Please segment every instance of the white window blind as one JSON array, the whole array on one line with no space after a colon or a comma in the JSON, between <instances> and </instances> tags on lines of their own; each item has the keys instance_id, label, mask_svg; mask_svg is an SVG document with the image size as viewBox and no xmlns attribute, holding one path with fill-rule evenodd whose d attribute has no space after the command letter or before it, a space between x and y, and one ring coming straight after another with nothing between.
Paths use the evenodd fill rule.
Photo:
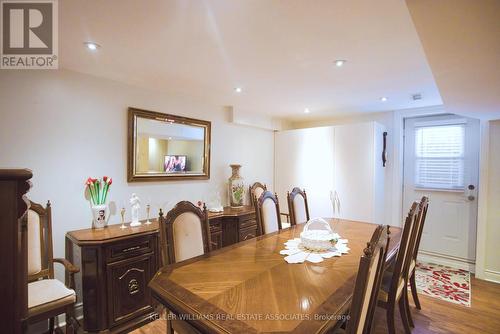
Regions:
<instances>
[{"instance_id":1,"label":"white window blind","mask_svg":"<svg viewBox=\"0 0 500 334\"><path fill-rule=\"evenodd\" d=\"M416 159L415 170L415 184L417 188L426 188L452 190L464 190L464 164L465 136L465 124L445 124L443 125L415 126L415 155Z\"/></svg>"}]
</instances>

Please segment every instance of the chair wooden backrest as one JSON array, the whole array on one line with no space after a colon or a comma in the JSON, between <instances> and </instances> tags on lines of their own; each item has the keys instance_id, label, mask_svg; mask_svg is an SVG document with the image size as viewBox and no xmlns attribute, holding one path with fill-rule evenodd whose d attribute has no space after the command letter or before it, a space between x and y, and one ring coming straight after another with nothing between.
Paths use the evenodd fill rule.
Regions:
<instances>
[{"instance_id":1,"label":"chair wooden backrest","mask_svg":"<svg viewBox=\"0 0 500 334\"><path fill-rule=\"evenodd\" d=\"M287 192L287 199L290 218L291 225L302 224L300 223L305 223L310 220L307 198L306 192L295 186L291 192Z\"/></svg>"},{"instance_id":2,"label":"chair wooden backrest","mask_svg":"<svg viewBox=\"0 0 500 334\"><path fill-rule=\"evenodd\" d=\"M277 195L269 191L264 191L261 195L257 200L256 205L257 220L259 229L259 235L271 233L282 229L280 213L278 200Z\"/></svg>"},{"instance_id":3,"label":"chair wooden backrest","mask_svg":"<svg viewBox=\"0 0 500 334\"><path fill-rule=\"evenodd\" d=\"M159 217L160 227L161 251L163 265L176 263L209 252L211 248L207 209L205 205L202 210L189 201L181 201L175 205L175 207L167 213L165 218L161 209Z\"/></svg>"},{"instance_id":4,"label":"chair wooden backrest","mask_svg":"<svg viewBox=\"0 0 500 334\"><path fill-rule=\"evenodd\" d=\"M47 204L46 208L39 204L30 201L30 206L27 213L27 241L28 263L28 282L32 282L41 279L54 279L54 267L51 218L51 207L50 200Z\"/></svg>"},{"instance_id":5,"label":"chair wooden backrest","mask_svg":"<svg viewBox=\"0 0 500 334\"><path fill-rule=\"evenodd\" d=\"M255 208L256 203L256 199L258 199L261 195L263 192L267 191L267 187L266 185L259 182L255 182L249 187L249 191L251 202L251 206L252 204Z\"/></svg>"},{"instance_id":6,"label":"chair wooden backrest","mask_svg":"<svg viewBox=\"0 0 500 334\"><path fill-rule=\"evenodd\" d=\"M399 295L403 290L408 278L407 275L409 265L413 255L412 250L413 250L412 246L414 243L416 222L418 213L419 202L413 202L404 223L400 244L395 264L389 291L389 295Z\"/></svg>"},{"instance_id":7,"label":"chair wooden backrest","mask_svg":"<svg viewBox=\"0 0 500 334\"><path fill-rule=\"evenodd\" d=\"M389 228L388 226L379 225L374 232L364 251L364 253L361 257L352 300L350 312L350 318L347 324L346 333L350 334L359 333L369 333L372 325L372 321L377 304L377 298L383 275L387 252Z\"/></svg>"},{"instance_id":8,"label":"chair wooden backrest","mask_svg":"<svg viewBox=\"0 0 500 334\"><path fill-rule=\"evenodd\" d=\"M417 219L416 232L415 231L416 236L414 244L413 251L412 259L415 261L417 260L418 253L420 245L422 235L425 223L428 208L429 202L429 201L428 197L424 196L423 196L419 204Z\"/></svg>"}]
</instances>

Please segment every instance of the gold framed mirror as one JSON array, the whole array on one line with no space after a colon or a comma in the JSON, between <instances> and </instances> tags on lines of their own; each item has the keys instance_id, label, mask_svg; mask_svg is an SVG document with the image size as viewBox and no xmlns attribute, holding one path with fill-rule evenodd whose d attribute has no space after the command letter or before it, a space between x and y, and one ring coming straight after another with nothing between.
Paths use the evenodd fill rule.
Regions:
<instances>
[{"instance_id":1,"label":"gold framed mirror","mask_svg":"<svg viewBox=\"0 0 500 334\"><path fill-rule=\"evenodd\" d=\"M210 152L211 122L129 107L128 114L128 182L157 181L210 179Z\"/></svg>"}]
</instances>

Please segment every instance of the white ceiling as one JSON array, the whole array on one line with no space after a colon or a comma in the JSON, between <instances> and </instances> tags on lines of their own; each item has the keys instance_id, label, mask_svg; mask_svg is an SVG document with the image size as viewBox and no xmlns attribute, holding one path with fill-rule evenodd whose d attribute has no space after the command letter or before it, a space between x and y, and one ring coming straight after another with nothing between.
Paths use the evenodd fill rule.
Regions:
<instances>
[{"instance_id":1,"label":"white ceiling","mask_svg":"<svg viewBox=\"0 0 500 334\"><path fill-rule=\"evenodd\" d=\"M474 1L466 0L407 0L408 6L445 104L447 111L484 119L500 119L500 0L478 0Z\"/></svg>"},{"instance_id":2,"label":"white ceiling","mask_svg":"<svg viewBox=\"0 0 500 334\"><path fill-rule=\"evenodd\" d=\"M221 105L231 105L237 109L291 119L346 115L350 113L371 112L443 104L404 0L317 0L313 1L281 0L168 0L105 0L59 1L59 31L60 65L65 68L161 91L183 93ZM88 51L82 43L86 41L93 41L103 46L96 52ZM347 59L346 66L337 69L333 63L335 59ZM412 93L421 93L424 98L419 101L411 101ZM232 89L237 86L243 87L242 94L236 94ZM383 104L379 99L386 95L389 100ZM307 116L302 112L307 107L312 111Z\"/></svg>"}]
</instances>

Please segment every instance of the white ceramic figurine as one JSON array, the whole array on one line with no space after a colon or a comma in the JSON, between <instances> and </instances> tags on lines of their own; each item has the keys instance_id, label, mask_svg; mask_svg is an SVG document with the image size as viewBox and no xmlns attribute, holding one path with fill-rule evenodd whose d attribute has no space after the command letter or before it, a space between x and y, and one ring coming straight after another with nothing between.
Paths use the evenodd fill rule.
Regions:
<instances>
[{"instance_id":1,"label":"white ceramic figurine","mask_svg":"<svg viewBox=\"0 0 500 334\"><path fill-rule=\"evenodd\" d=\"M139 197L134 193L133 193L131 199L130 197L131 213L132 221L130 224L131 227L140 226L141 224L139 220L139 211L141 206Z\"/></svg>"}]
</instances>

